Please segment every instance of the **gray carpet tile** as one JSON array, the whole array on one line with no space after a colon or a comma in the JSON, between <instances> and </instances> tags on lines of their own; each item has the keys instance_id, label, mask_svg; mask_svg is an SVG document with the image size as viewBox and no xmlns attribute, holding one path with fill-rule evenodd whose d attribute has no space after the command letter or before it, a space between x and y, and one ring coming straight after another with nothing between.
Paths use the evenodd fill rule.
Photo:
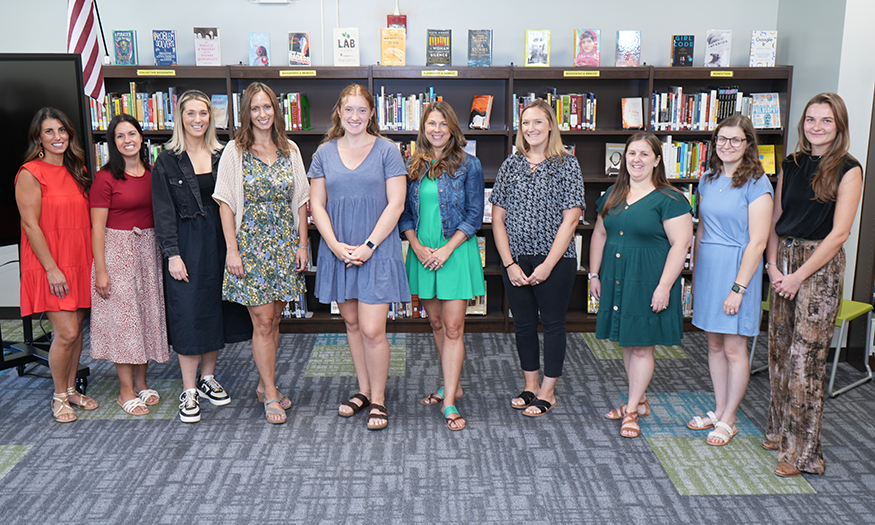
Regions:
<instances>
[{"instance_id":1,"label":"gray carpet tile","mask_svg":"<svg viewBox=\"0 0 875 525\"><path fill-rule=\"evenodd\" d=\"M776 462L774 454L760 449L769 389L767 373L753 375L739 421L740 436L723 449L704 445L705 434L686 430L684 419L711 401L704 334L686 334L682 349L658 360L650 390L654 415L641 420L643 437L628 440L619 436L619 422L606 420L602 415L622 402L627 385L621 360L592 354L582 334L570 333L565 370L557 388L558 407L542 418L525 418L509 402L523 387L512 334L469 334L462 380L465 395L456 402L469 427L459 433L447 430L439 406L423 406L417 401L441 385L439 361L429 334L400 334L392 339L397 371L390 376L387 403L391 420L386 431L368 432L364 413L348 419L336 416L337 405L357 390L356 380L338 366L341 356L330 348L344 343L333 335L282 335L277 368L278 387L294 402L287 425L268 425L254 392L258 379L248 343L232 345L221 353L217 377L234 399L226 408L203 403L201 423L186 425L174 417L181 382L176 361L150 366L151 386L160 392L163 400L150 419L127 416L115 404L117 381L112 363L82 358L91 368L89 391L103 406L72 424L55 424L50 415L51 383L46 368L36 368L21 378L12 370L0 374L0 507L4 523L188 523L427 524L701 523L728 520L740 523L875 523L872 487L875 483L875 386L867 384L826 403L823 438L827 474L780 481L771 472ZM840 381L848 381L858 373L841 364ZM761 338L758 359L765 356L765 338Z\"/></svg>"}]
</instances>

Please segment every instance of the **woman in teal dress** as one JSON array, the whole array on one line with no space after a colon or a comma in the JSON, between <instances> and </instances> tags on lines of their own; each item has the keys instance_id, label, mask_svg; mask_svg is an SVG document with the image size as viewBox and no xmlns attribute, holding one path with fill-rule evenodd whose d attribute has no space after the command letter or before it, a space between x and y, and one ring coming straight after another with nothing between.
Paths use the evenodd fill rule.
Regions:
<instances>
[{"instance_id":1,"label":"woman in teal dress","mask_svg":"<svg viewBox=\"0 0 875 525\"><path fill-rule=\"evenodd\" d=\"M462 396L460 377L465 351L463 338L467 301L486 292L480 253L475 234L481 226L484 206L484 178L479 160L461 150L467 144L455 113L449 103L438 101L429 105L422 117L415 152L408 165L408 181L405 208L399 221L399 228L410 244L406 265L411 294L418 296L429 317L443 371L444 386L420 401L424 405L443 403L443 412L448 428L455 431L463 429L466 423L455 407L455 401Z\"/></svg>"},{"instance_id":2,"label":"woman in teal dress","mask_svg":"<svg viewBox=\"0 0 875 525\"><path fill-rule=\"evenodd\" d=\"M612 410L605 415L609 419L622 419L621 436L635 438L641 433L637 417L651 414L645 393L654 371L654 345L679 345L683 330L680 276L693 235L690 205L681 193L667 182L659 141L652 133L638 132L627 141L617 181L597 202L598 217L590 247L590 289L593 296L600 301L597 319L596 338L616 340L622 348L624 364L629 382L628 400L626 404Z\"/></svg>"},{"instance_id":3,"label":"woman in teal dress","mask_svg":"<svg viewBox=\"0 0 875 525\"><path fill-rule=\"evenodd\" d=\"M277 391L275 380L276 355L279 338L279 322L284 305L306 290L302 273L307 265L307 213L306 204L309 199L309 187L300 152L295 144L287 139L281 121L282 114L273 91L265 84L257 82L248 86L241 99L241 129L236 138L225 147L220 163L214 199L220 203L220 214L227 247L226 268L223 286L223 299L246 305L254 326L252 344L253 355L261 378L255 396L264 403L267 422L274 424L284 423L292 401Z\"/></svg>"}]
</instances>

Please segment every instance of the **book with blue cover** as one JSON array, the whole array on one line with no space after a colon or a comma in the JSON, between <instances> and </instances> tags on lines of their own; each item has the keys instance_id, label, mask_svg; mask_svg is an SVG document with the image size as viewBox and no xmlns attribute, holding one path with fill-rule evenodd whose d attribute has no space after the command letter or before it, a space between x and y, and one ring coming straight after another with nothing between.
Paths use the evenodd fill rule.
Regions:
<instances>
[{"instance_id":1,"label":"book with blue cover","mask_svg":"<svg viewBox=\"0 0 875 525\"><path fill-rule=\"evenodd\" d=\"M468 31L468 66L475 67L488 67L492 66L493 54L492 45L493 29L472 29Z\"/></svg>"},{"instance_id":2,"label":"book with blue cover","mask_svg":"<svg viewBox=\"0 0 875 525\"><path fill-rule=\"evenodd\" d=\"M138 65L137 40L135 30L113 30L113 43L115 59L115 65Z\"/></svg>"},{"instance_id":3,"label":"book with blue cover","mask_svg":"<svg viewBox=\"0 0 875 525\"><path fill-rule=\"evenodd\" d=\"M176 34L175 30L152 30L154 57L154 62L156 66L173 66L177 65L177 47Z\"/></svg>"}]
</instances>

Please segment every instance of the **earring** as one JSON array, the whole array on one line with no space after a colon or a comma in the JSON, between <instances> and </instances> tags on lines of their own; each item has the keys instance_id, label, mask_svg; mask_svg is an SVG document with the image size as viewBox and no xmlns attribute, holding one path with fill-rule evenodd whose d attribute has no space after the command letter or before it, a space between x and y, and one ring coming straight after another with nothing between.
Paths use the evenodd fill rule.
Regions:
<instances>
[{"instance_id":1,"label":"earring","mask_svg":"<svg viewBox=\"0 0 875 525\"><path fill-rule=\"evenodd\" d=\"M40 145L40 153L39 151L38 156L41 160L44 156L44 146L42 145Z\"/></svg>"}]
</instances>

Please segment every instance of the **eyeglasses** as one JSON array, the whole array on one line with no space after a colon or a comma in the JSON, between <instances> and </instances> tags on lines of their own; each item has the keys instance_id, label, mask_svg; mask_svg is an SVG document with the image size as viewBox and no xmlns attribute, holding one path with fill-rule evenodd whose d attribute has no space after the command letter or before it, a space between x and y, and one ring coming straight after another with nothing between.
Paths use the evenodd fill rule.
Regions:
<instances>
[{"instance_id":1,"label":"eyeglasses","mask_svg":"<svg viewBox=\"0 0 875 525\"><path fill-rule=\"evenodd\" d=\"M736 137L729 138L722 136L717 136L715 141L718 146L723 146L728 142L734 147L738 147L748 139L744 138Z\"/></svg>"}]
</instances>

